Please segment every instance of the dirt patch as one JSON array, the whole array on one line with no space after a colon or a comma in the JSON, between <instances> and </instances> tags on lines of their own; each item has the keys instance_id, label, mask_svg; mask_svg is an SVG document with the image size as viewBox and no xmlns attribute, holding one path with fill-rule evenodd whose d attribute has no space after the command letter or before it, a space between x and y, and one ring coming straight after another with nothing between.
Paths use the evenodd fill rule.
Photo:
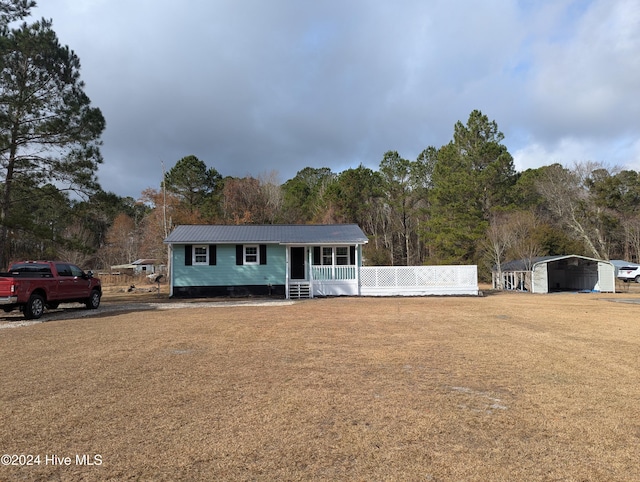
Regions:
<instances>
[{"instance_id":1,"label":"dirt patch","mask_svg":"<svg viewBox=\"0 0 640 482\"><path fill-rule=\"evenodd\" d=\"M286 305L236 306L188 304L193 308L126 310L38 324L0 332L2 388L0 395L0 453L39 456L40 464L0 465L0 480L609 480L640 480L640 374L640 326L637 305L604 302L609 299L639 299L640 294L498 294L475 298L340 298L304 301Z\"/></svg>"}]
</instances>

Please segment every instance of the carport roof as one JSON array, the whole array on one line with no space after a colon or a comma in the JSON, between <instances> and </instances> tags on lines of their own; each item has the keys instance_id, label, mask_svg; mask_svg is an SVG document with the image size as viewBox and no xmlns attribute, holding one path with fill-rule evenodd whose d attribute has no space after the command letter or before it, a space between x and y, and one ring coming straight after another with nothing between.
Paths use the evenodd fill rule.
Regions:
<instances>
[{"instance_id":1,"label":"carport roof","mask_svg":"<svg viewBox=\"0 0 640 482\"><path fill-rule=\"evenodd\" d=\"M551 262L569 258L577 258L597 262L609 262L605 260L601 260L578 255L557 255L553 256L534 257L529 260L527 259L515 260L502 264L502 271L528 271L527 265L534 266L537 264L547 262Z\"/></svg>"},{"instance_id":2,"label":"carport roof","mask_svg":"<svg viewBox=\"0 0 640 482\"><path fill-rule=\"evenodd\" d=\"M368 242L368 238L357 224L327 224L325 225L179 225L163 242L167 244L181 244L202 243L213 244L236 243L267 243L290 244L363 244Z\"/></svg>"}]
</instances>

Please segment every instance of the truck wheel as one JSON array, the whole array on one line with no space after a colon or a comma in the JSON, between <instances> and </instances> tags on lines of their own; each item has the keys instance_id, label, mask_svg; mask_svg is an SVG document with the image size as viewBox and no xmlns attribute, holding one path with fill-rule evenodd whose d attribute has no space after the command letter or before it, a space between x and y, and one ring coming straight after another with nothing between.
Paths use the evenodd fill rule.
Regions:
<instances>
[{"instance_id":1,"label":"truck wheel","mask_svg":"<svg viewBox=\"0 0 640 482\"><path fill-rule=\"evenodd\" d=\"M44 298L37 294L32 294L27 303L24 307L24 317L27 319L39 319L44 312L45 306Z\"/></svg>"},{"instance_id":2,"label":"truck wheel","mask_svg":"<svg viewBox=\"0 0 640 482\"><path fill-rule=\"evenodd\" d=\"M638 276L636 276L635 281L636 283L640 283L640 275Z\"/></svg>"},{"instance_id":3,"label":"truck wheel","mask_svg":"<svg viewBox=\"0 0 640 482\"><path fill-rule=\"evenodd\" d=\"M92 290L90 297L86 300L85 304L88 310L89 309L96 309L99 307L101 299L101 293L97 290Z\"/></svg>"}]
</instances>

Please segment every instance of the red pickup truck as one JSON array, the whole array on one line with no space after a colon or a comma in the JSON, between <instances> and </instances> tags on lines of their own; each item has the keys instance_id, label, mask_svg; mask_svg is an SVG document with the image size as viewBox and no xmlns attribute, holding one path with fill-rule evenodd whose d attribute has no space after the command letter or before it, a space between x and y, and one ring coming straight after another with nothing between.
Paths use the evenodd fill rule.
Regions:
<instances>
[{"instance_id":1,"label":"red pickup truck","mask_svg":"<svg viewBox=\"0 0 640 482\"><path fill-rule=\"evenodd\" d=\"M39 319L44 312L45 308L56 309L60 303L73 302L80 302L85 304L88 309L95 309L99 307L102 294L101 280L93 277L91 272L85 272L75 265L66 262L38 261L25 261L12 264L7 273L0 273L0 308L7 312L17 309L21 309L26 319Z\"/></svg>"}]
</instances>

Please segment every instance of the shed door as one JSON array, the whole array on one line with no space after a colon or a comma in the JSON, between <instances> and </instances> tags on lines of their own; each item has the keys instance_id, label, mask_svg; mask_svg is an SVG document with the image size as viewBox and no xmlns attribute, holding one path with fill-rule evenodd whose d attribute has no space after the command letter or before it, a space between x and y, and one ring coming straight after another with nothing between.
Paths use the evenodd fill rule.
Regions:
<instances>
[{"instance_id":1,"label":"shed door","mask_svg":"<svg viewBox=\"0 0 640 482\"><path fill-rule=\"evenodd\" d=\"M302 280L306 278L305 261L305 247L291 247L290 250L291 257L290 258L290 278L296 280Z\"/></svg>"}]
</instances>

